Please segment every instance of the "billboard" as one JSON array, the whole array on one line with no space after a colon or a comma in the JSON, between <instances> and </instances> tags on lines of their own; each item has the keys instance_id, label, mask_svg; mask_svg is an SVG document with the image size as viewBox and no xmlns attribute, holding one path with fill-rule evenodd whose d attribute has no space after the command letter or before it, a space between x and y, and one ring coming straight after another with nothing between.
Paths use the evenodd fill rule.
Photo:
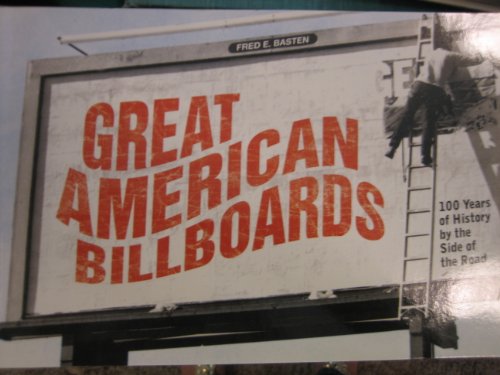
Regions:
<instances>
[{"instance_id":1,"label":"billboard","mask_svg":"<svg viewBox=\"0 0 500 375\"><path fill-rule=\"evenodd\" d=\"M13 278L24 278L16 272L27 264L25 287L13 286L13 299L22 300L22 316L46 316L142 306L173 306L185 303L251 299L306 293L321 299L325 291L371 287L422 281L497 277L499 208L497 159L498 125L496 66L488 59L467 69L467 80L451 79L458 86L488 78L488 86L475 86L483 95L465 103L455 100L459 120L438 135L431 165L420 165L418 171L433 174L432 190L414 190L408 183L409 169L396 160L409 151L401 148L393 160L385 156L389 144L388 107L403 106L415 78L416 22L368 25L354 29L337 29L278 37L81 58L38 61L32 64L27 92L24 153L21 168L15 240L21 254L14 259ZM424 204L433 216L409 216L408 200ZM408 222L415 220L428 229L408 229ZM409 232L425 235L408 239Z\"/></svg>"}]
</instances>

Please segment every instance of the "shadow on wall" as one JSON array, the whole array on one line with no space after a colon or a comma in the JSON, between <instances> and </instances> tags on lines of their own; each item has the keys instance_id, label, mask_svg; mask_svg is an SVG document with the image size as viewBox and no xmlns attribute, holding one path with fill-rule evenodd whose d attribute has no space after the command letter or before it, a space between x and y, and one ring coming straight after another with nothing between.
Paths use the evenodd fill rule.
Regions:
<instances>
[{"instance_id":1,"label":"shadow on wall","mask_svg":"<svg viewBox=\"0 0 500 375\"><path fill-rule=\"evenodd\" d=\"M500 211L500 195L498 191L500 184L500 170L498 166L500 162L500 152L499 148L500 134L500 113L499 108L500 96L497 91L496 78L500 72L489 62L487 61L473 69L461 69L457 74L457 80L449 84L454 100L453 114L456 120L458 129L465 129L485 179L498 211Z\"/></svg>"}]
</instances>

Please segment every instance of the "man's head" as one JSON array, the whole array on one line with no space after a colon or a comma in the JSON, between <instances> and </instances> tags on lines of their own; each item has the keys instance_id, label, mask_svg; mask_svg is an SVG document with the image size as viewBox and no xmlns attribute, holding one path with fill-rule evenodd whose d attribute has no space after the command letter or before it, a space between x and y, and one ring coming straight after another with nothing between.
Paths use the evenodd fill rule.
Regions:
<instances>
[{"instance_id":1,"label":"man's head","mask_svg":"<svg viewBox=\"0 0 500 375\"><path fill-rule=\"evenodd\" d=\"M454 39L450 32L445 31L442 27L437 27L435 28L434 37L434 47L435 49L440 48L451 51L453 50Z\"/></svg>"}]
</instances>

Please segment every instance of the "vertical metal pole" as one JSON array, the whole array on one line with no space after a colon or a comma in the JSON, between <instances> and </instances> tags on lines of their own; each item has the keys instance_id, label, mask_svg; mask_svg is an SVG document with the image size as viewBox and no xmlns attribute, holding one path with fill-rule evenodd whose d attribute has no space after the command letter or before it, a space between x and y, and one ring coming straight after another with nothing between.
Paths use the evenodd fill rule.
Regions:
<instances>
[{"instance_id":1,"label":"vertical metal pole","mask_svg":"<svg viewBox=\"0 0 500 375\"><path fill-rule=\"evenodd\" d=\"M78 335L67 335L63 337L61 355L61 367L70 366L94 366L127 365L128 361L128 351L118 346L111 340L96 340L91 337L81 337Z\"/></svg>"},{"instance_id":2,"label":"vertical metal pole","mask_svg":"<svg viewBox=\"0 0 500 375\"><path fill-rule=\"evenodd\" d=\"M60 366L63 367L73 366L74 350L74 343L73 336L71 335L63 335L62 340L61 356L60 361Z\"/></svg>"},{"instance_id":3,"label":"vertical metal pole","mask_svg":"<svg viewBox=\"0 0 500 375\"><path fill-rule=\"evenodd\" d=\"M426 323L425 315L422 311L418 310L411 310L408 315L409 315L409 322L410 344L410 355L412 359L425 358L432 358L434 355L433 345L430 341L425 328L425 321Z\"/></svg>"}]
</instances>

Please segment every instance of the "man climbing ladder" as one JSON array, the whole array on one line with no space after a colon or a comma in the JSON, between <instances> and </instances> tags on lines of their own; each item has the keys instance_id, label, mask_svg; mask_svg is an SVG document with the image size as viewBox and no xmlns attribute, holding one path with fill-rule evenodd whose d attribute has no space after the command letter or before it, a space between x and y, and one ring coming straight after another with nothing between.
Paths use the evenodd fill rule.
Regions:
<instances>
[{"instance_id":1,"label":"man climbing ladder","mask_svg":"<svg viewBox=\"0 0 500 375\"><path fill-rule=\"evenodd\" d=\"M430 52L424 61L416 80L413 82L401 120L397 123L394 131L391 137L388 150L385 154L386 157L392 159L403 138L411 131L415 115L418 109L423 106L424 110L424 117L422 127L422 138L421 147L422 165L431 166L433 161L431 154L433 140L436 134L436 124L440 116L443 112L445 108L451 109L451 101L445 90L446 86L455 72L456 68L468 66L477 65L483 62L482 56L468 56L449 51L443 48L437 48Z\"/></svg>"},{"instance_id":2,"label":"man climbing ladder","mask_svg":"<svg viewBox=\"0 0 500 375\"><path fill-rule=\"evenodd\" d=\"M480 64L484 60L478 56L468 56L450 51L445 43L449 36L438 28L439 20L436 16L422 15L417 33L416 78L412 85L405 105L402 109L402 117L395 123L386 156L392 159L403 138L408 136L408 160L404 167L407 172L405 179L407 184L405 213L406 217L404 240L403 269L401 284L399 290L399 302L398 313L401 320L407 322L411 333L411 354L413 358L433 357L433 344L451 346L438 340L431 341L427 332L429 322L435 319L431 292L433 264L436 182L437 122L446 109L451 113L451 100L446 90L452 91L449 86L458 67ZM422 142L414 142L416 113L422 108L423 112L421 118ZM420 145L421 150L421 165L415 159L414 150ZM457 345L454 339L451 345Z\"/></svg>"}]
</instances>

